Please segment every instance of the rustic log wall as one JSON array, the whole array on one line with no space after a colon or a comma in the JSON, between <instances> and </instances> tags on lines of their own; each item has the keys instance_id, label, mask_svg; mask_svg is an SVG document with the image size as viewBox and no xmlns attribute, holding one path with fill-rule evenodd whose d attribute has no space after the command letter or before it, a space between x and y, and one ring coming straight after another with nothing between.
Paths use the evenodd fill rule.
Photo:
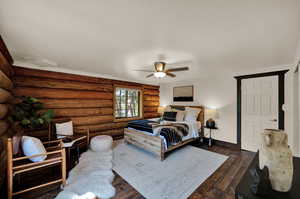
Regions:
<instances>
[{"instance_id":1,"label":"rustic log wall","mask_svg":"<svg viewBox=\"0 0 300 199\"><path fill-rule=\"evenodd\" d=\"M12 63L12 59L0 35L0 188L2 185L4 180L6 165L6 155L5 144L6 138L12 135L7 119L13 98L11 93L13 88L13 84L11 80L11 78L13 74L13 70L11 65Z\"/></svg>"},{"instance_id":2,"label":"rustic log wall","mask_svg":"<svg viewBox=\"0 0 300 199\"><path fill-rule=\"evenodd\" d=\"M53 109L55 112L55 118L71 118L77 129L85 128L89 128L92 136L106 134L111 135L115 138L119 138L123 137L124 131L124 127L128 124L125 122L118 122L114 121L113 112L113 95L114 85L135 86L143 89L143 104L144 118L158 117L157 109L159 105L159 86L145 85L136 83L100 78L69 74L31 69L19 67L14 67L14 71L15 73L13 81L15 85L14 94L16 96L30 96L38 98L43 102L46 109ZM35 136L43 137L47 135L47 129L33 132Z\"/></svg>"}]
</instances>

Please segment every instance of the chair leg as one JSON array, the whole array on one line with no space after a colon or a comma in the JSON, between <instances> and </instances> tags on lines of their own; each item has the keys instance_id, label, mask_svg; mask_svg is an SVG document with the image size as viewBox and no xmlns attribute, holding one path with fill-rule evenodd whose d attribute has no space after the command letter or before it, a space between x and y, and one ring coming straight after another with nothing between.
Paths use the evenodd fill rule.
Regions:
<instances>
[{"instance_id":1,"label":"chair leg","mask_svg":"<svg viewBox=\"0 0 300 199\"><path fill-rule=\"evenodd\" d=\"M80 149L78 145L76 148L77 155L76 156L76 164L80 163L79 162L80 153Z\"/></svg>"},{"instance_id":2,"label":"chair leg","mask_svg":"<svg viewBox=\"0 0 300 199\"><path fill-rule=\"evenodd\" d=\"M65 186L66 184L66 156L65 149L63 149L62 152L62 163L61 167L62 171L62 185Z\"/></svg>"},{"instance_id":3,"label":"chair leg","mask_svg":"<svg viewBox=\"0 0 300 199\"><path fill-rule=\"evenodd\" d=\"M13 154L12 143L12 139L9 138L7 141L7 197L8 199L12 199L13 191L13 159L12 161Z\"/></svg>"},{"instance_id":4,"label":"chair leg","mask_svg":"<svg viewBox=\"0 0 300 199\"><path fill-rule=\"evenodd\" d=\"M13 179L12 172L8 171L7 174L7 195L8 199L12 199L13 187Z\"/></svg>"}]
</instances>

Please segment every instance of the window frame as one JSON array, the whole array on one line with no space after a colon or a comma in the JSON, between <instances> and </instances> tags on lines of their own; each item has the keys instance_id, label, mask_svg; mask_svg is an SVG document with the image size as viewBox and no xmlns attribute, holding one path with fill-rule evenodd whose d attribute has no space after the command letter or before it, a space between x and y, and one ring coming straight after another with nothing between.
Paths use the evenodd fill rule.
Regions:
<instances>
[{"instance_id":1,"label":"window frame","mask_svg":"<svg viewBox=\"0 0 300 199\"><path fill-rule=\"evenodd\" d=\"M143 87L134 86L122 85L115 84L114 86L113 93L113 112L114 122L128 121L142 119L144 114L143 107ZM116 117L116 111L115 113L116 107L116 89L131 89L138 90L140 93L139 105L140 109L139 112L139 116L137 117L128 117L120 118Z\"/></svg>"}]
</instances>

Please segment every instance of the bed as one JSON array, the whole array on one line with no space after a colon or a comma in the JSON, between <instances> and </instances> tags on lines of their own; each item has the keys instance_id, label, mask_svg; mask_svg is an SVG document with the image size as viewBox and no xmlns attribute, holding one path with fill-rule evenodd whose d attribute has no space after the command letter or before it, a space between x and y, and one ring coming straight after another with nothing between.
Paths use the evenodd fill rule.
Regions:
<instances>
[{"instance_id":1,"label":"bed","mask_svg":"<svg viewBox=\"0 0 300 199\"><path fill-rule=\"evenodd\" d=\"M149 133L149 127L141 128L136 128L131 125L124 129L124 139L125 143L131 144L144 149L153 153L159 156L162 162L164 160L167 153L185 145L191 142L196 140L200 136L199 133L203 132L204 124L204 106L177 106L171 105L172 109L180 110L184 110L188 107L193 108L197 108L201 109L200 113L199 113L195 122L171 122L169 121L161 124L157 124L156 120L150 120L153 121L153 129L161 125L173 125L170 123L174 123L174 125L180 125L189 126L188 131L189 131L187 135L183 137L182 141L177 142L176 144L168 145L168 147L166 143L166 139L162 136L155 133ZM150 122L148 121L141 121L139 122ZM198 124L197 130L195 130L196 126ZM195 131L199 131L196 134Z\"/></svg>"}]
</instances>

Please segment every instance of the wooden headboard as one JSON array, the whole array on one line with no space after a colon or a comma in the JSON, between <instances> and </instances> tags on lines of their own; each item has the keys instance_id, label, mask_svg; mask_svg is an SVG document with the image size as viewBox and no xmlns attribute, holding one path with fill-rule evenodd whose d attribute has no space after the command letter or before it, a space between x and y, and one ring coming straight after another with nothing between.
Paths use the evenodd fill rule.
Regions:
<instances>
[{"instance_id":1,"label":"wooden headboard","mask_svg":"<svg viewBox=\"0 0 300 199\"><path fill-rule=\"evenodd\" d=\"M205 107L203 106L191 106L175 105L171 105L169 106L173 109L181 110L185 110L186 107L197 108L201 109L201 111L198 116L197 121L200 121L201 123L202 128L203 128L205 124L204 123L204 117Z\"/></svg>"}]
</instances>

